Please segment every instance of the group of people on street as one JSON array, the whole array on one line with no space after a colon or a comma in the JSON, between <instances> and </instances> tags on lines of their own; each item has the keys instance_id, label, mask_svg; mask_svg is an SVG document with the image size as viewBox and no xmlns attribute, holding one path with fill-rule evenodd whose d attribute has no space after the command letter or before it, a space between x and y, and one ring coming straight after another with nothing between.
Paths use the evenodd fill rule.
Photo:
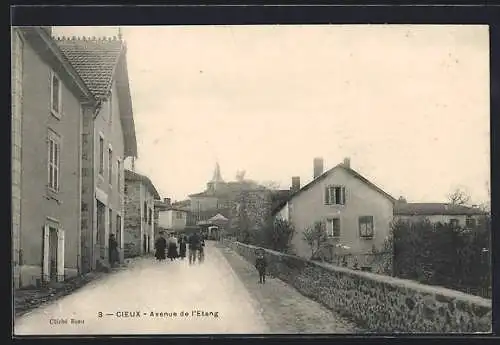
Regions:
<instances>
[{"instance_id":1,"label":"group of people on street","mask_svg":"<svg viewBox=\"0 0 500 345\"><path fill-rule=\"evenodd\" d=\"M169 234L167 238L165 238L165 233L160 231L160 235L155 243L155 256L158 261L162 261L167 258L172 261L178 258L183 259L186 257L187 248L189 251L189 263L191 264L195 263L197 258L200 263L203 262L205 242L203 236L197 232L195 232L188 236L180 235L178 239L174 234Z\"/></svg>"}]
</instances>

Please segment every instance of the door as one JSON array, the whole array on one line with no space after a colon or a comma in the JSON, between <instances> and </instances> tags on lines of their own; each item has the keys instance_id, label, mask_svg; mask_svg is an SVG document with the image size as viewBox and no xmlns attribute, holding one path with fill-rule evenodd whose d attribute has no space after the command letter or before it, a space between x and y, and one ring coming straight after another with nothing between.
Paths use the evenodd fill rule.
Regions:
<instances>
[{"instance_id":1,"label":"door","mask_svg":"<svg viewBox=\"0 0 500 345\"><path fill-rule=\"evenodd\" d=\"M51 282L57 282L58 269L57 271L58 265L58 234L56 228L50 227L49 230L49 259L48 257L49 263L49 278Z\"/></svg>"},{"instance_id":2,"label":"door","mask_svg":"<svg viewBox=\"0 0 500 345\"><path fill-rule=\"evenodd\" d=\"M121 222L121 217L122 216L118 215L116 217L116 236L117 246L119 253L120 257L121 255L121 243L122 239Z\"/></svg>"},{"instance_id":3,"label":"door","mask_svg":"<svg viewBox=\"0 0 500 345\"><path fill-rule=\"evenodd\" d=\"M104 261L106 257L105 248L106 239L105 241L105 212L106 208L104 204L98 201L97 202L97 242L96 240L97 247L99 251L99 257Z\"/></svg>"},{"instance_id":4,"label":"door","mask_svg":"<svg viewBox=\"0 0 500 345\"><path fill-rule=\"evenodd\" d=\"M143 235L143 253L146 253L147 251L147 236L145 235Z\"/></svg>"}]
</instances>

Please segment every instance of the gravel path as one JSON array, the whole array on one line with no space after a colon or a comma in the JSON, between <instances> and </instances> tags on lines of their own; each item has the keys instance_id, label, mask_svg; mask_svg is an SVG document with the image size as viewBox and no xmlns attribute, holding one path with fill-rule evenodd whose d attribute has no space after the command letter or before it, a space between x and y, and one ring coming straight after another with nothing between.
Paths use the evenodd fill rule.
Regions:
<instances>
[{"instance_id":1,"label":"gravel path","mask_svg":"<svg viewBox=\"0 0 500 345\"><path fill-rule=\"evenodd\" d=\"M342 317L320 304L302 295L294 288L276 278L266 277L266 284L258 284L258 274L253 265L229 248L218 244L219 248L239 278L251 295L253 299L259 303L262 314L269 328L271 333L291 334L332 333L356 333L361 331L356 324Z\"/></svg>"}]
</instances>

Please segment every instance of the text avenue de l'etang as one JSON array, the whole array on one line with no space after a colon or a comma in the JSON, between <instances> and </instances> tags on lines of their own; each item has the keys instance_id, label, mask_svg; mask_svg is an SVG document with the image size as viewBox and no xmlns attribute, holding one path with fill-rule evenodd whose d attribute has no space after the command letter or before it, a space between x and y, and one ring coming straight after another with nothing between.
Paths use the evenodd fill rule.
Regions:
<instances>
[{"instance_id":1,"label":"text avenue de l'etang","mask_svg":"<svg viewBox=\"0 0 500 345\"><path fill-rule=\"evenodd\" d=\"M214 311L192 310L190 311L179 311L181 312L173 311L174 312L164 311L160 312L154 311L145 312L139 311L118 311L110 313L111 312L98 312L98 317L101 318L111 317L122 318L139 318L143 317L166 318L173 318L208 317L219 318L219 311Z\"/></svg>"}]
</instances>

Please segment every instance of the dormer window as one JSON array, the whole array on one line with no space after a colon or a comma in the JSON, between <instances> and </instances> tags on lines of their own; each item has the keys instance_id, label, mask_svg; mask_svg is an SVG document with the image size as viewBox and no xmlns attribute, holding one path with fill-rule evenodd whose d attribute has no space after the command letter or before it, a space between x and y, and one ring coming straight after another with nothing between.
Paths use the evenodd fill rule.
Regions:
<instances>
[{"instance_id":1,"label":"dormer window","mask_svg":"<svg viewBox=\"0 0 500 345\"><path fill-rule=\"evenodd\" d=\"M345 187L341 186L337 186L331 185L333 186L328 186L325 188L325 192L324 199L325 205L345 205Z\"/></svg>"},{"instance_id":2,"label":"dormer window","mask_svg":"<svg viewBox=\"0 0 500 345\"><path fill-rule=\"evenodd\" d=\"M62 113L62 96L61 98L62 91L61 82L58 76L52 71L50 77L50 89L51 97L50 101L51 105L51 112L55 117L60 118Z\"/></svg>"}]
</instances>

